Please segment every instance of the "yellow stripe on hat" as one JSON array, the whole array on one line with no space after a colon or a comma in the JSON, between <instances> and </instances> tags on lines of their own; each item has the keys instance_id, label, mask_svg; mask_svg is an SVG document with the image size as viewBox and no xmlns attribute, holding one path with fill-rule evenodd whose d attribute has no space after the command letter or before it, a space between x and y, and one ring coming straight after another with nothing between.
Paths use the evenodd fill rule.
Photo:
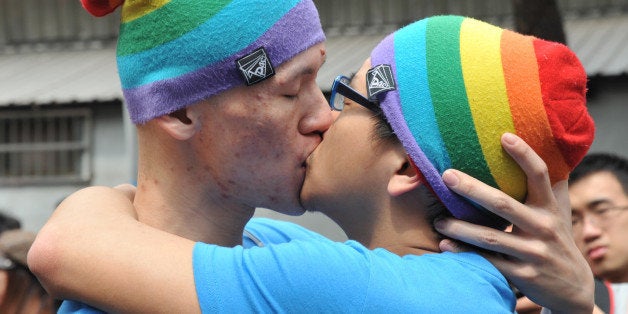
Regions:
<instances>
[{"instance_id":1,"label":"yellow stripe on hat","mask_svg":"<svg viewBox=\"0 0 628 314\"><path fill-rule=\"evenodd\" d=\"M158 9L172 1L170 0L160 0L142 1L138 1L126 0L123 5L122 14L122 23L126 23L132 21L150 13Z\"/></svg>"},{"instance_id":2,"label":"yellow stripe on hat","mask_svg":"<svg viewBox=\"0 0 628 314\"><path fill-rule=\"evenodd\" d=\"M526 186L525 176L519 167L502 148L500 140L502 134L506 132L514 133L515 129L511 114L501 58L500 41L503 29L472 19L465 19L462 24L460 32L460 49L462 69L470 108L478 137L484 157L493 177L501 190L517 199L521 199L525 196Z\"/></svg>"}]
</instances>

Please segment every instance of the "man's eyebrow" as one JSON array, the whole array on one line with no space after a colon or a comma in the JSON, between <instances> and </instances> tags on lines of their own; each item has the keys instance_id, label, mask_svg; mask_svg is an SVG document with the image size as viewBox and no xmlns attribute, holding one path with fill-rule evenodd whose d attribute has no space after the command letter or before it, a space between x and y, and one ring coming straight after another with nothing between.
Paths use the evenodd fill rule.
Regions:
<instances>
[{"instance_id":1,"label":"man's eyebrow","mask_svg":"<svg viewBox=\"0 0 628 314\"><path fill-rule=\"evenodd\" d=\"M288 80L286 81L291 81L296 79L301 76L305 76L312 75L316 74L325 63L327 60L326 54L321 64L318 68L309 65L301 67L296 69L296 71L293 71L287 76Z\"/></svg>"},{"instance_id":2,"label":"man's eyebrow","mask_svg":"<svg viewBox=\"0 0 628 314\"><path fill-rule=\"evenodd\" d=\"M322 56L322 61L318 67L316 68L312 66L308 66L302 69L301 71L297 72L300 75L309 75L316 74L323 66L327 61L327 56L328 55L324 54Z\"/></svg>"},{"instance_id":3,"label":"man's eyebrow","mask_svg":"<svg viewBox=\"0 0 628 314\"><path fill-rule=\"evenodd\" d=\"M301 73L303 75L311 75L317 73L317 71L319 71L327 61L327 54L323 55L323 59L321 63L316 70L315 68L310 66L305 68Z\"/></svg>"},{"instance_id":4,"label":"man's eyebrow","mask_svg":"<svg viewBox=\"0 0 628 314\"><path fill-rule=\"evenodd\" d=\"M319 70L326 61L326 57L321 64L318 68L318 69L312 66L306 66L294 72L294 73L291 78L295 78L299 76L313 75L314 74Z\"/></svg>"},{"instance_id":5,"label":"man's eyebrow","mask_svg":"<svg viewBox=\"0 0 628 314\"><path fill-rule=\"evenodd\" d=\"M311 67L305 66L307 67L302 67L294 68L294 71L288 71L279 82L280 85L286 84L290 82L294 81L303 76L306 76L315 73L314 69Z\"/></svg>"},{"instance_id":6,"label":"man's eyebrow","mask_svg":"<svg viewBox=\"0 0 628 314\"><path fill-rule=\"evenodd\" d=\"M571 207L572 212L580 212L590 210L595 208L599 206L600 205L610 204L614 203L610 200L606 198L597 198L599 199L594 199L586 203L583 207L577 208Z\"/></svg>"},{"instance_id":7,"label":"man's eyebrow","mask_svg":"<svg viewBox=\"0 0 628 314\"><path fill-rule=\"evenodd\" d=\"M608 199L604 198L600 198L602 199L595 199L587 203L587 208L594 208L600 205L605 204L612 204L612 201Z\"/></svg>"},{"instance_id":8,"label":"man's eyebrow","mask_svg":"<svg viewBox=\"0 0 628 314\"><path fill-rule=\"evenodd\" d=\"M307 68L303 68L299 73L299 75L311 75L317 72L316 71L313 67L305 67Z\"/></svg>"}]
</instances>

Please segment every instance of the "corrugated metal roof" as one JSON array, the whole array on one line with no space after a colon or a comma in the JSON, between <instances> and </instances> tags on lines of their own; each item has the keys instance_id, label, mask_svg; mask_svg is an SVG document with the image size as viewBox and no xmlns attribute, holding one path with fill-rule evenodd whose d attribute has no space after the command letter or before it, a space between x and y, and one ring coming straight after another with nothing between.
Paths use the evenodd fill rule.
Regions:
<instances>
[{"instance_id":1,"label":"corrugated metal roof","mask_svg":"<svg viewBox=\"0 0 628 314\"><path fill-rule=\"evenodd\" d=\"M107 101L121 98L122 94L117 72L115 57L115 49L109 48L99 50L65 51L38 53L6 54L0 56L0 106L98 101Z\"/></svg>"},{"instance_id":2,"label":"corrugated metal roof","mask_svg":"<svg viewBox=\"0 0 628 314\"><path fill-rule=\"evenodd\" d=\"M568 44L580 59L589 76L610 76L628 74L628 15L619 15L617 16L573 19L565 21L564 26ZM329 91L334 78L341 73L347 75L356 71L368 56L372 49L385 35L372 35L370 36L339 36L329 37L327 41L328 59L320 73L317 81L323 90Z\"/></svg>"},{"instance_id":3,"label":"corrugated metal roof","mask_svg":"<svg viewBox=\"0 0 628 314\"><path fill-rule=\"evenodd\" d=\"M106 101L122 98L115 60L115 51L112 47L100 50L70 51L0 55L0 106L17 105L99 101ZM584 18L564 21L569 44L579 57L590 76L607 76L628 74L628 15L610 17ZM370 35L330 36L327 41L328 60L319 73L317 82L324 91L329 91L334 78L340 74L348 75L356 71L370 52L386 34Z\"/></svg>"},{"instance_id":4,"label":"corrugated metal roof","mask_svg":"<svg viewBox=\"0 0 628 314\"><path fill-rule=\"evenodd\" d=\"M589 76L611 76L623 74L628 74L628 15L620 15L616 16L571 20L565 21L565 30L567 37L567 42L581 60Z\"/></svg>"}]
</instances>

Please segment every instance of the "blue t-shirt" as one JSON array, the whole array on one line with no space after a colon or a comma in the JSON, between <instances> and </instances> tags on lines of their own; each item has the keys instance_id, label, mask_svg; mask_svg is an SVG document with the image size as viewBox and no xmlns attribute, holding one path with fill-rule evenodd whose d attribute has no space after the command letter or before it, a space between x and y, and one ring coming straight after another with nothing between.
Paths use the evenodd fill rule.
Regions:
<instances>
[{"instance_id":1,"label":"blue t-shirt","mask_svg":"<svg viewBox=\"0 0 628 314\"><path fill-rule=\"evenodd\" d=\"M261 247L269 245L288 242L294 239L300 239L304 240L315 239L325 239L325 237L302 227L296 224L288 222L263 218L253 218L246 224L243 236L243 247L248 248L257 246ZM85 314L92 313L104 313L104 312L88 305L78 302L70 300L65 300L62 304L57 313L81 313Z\"/></svg>"},{"instance_id":2,"label":"blue t-shirt","mask_svg":"<svg viewBox=\"0 0 628 314\"><path fill-rule=\"evenodd\" d=\"M195 245L193 259L195 283L202 312L385 312L480 313L514 313L515 298L504 277L485 259L474 253L447 253L400 257L383 249L370 250L355 241L335 242L295 224L267 219L257 218L247 224L242 246L228 248L201 243ZM94 309L75 302L65 301L59 313L94 313Z\"/></svg>"},{"instance_id":3,"label":"blue t-shirt","mask_svg":"<svg viewBox=\"0 0 628 314\"><path fill-rule=\"evenodd\" d=\"M288 243L273 245L263 248L227 248L201 243L196 244L193 257L195 282L201 308L203 313L224 312L245 313L249 312L300 313L340 312L359 313L405 312L420 313L514 313L515 297L506 280L487 260L475 253L449 253L399 256L383 249L370 250L355 241L339 243L328 240L295 240Z\"/></svg>"}]
</instances>

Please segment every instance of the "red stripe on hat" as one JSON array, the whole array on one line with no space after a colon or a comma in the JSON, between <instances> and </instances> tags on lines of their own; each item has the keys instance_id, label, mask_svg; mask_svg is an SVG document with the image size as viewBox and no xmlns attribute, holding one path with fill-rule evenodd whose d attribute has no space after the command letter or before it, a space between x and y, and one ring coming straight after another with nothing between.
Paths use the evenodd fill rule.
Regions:
<instances>
[{"instance_id":1,"label":"red stripe on hat","mask_svg":"<svg viewBox=\"0 0 628 314\"><path fill-rule=\"evenodd\" d=\"M516 132L547 164L551 183L566 179L571 169L566 163L560 149L556 146L556 142L552 140L553 134L545 109L539 79L538 67L533 42L534 38L530 36L525 36L508 30L503 30L501 42L501 54L503 68L510 108Z\"/></svg>"},{"instance_id":2,"label":"red stripe on hat","mask_svg":"<svg viewBox=\"0 0 628 314\"><path fill-rule=\"evenodd\" d=\"M536 39L534 43L535 52L538 65L543 101L554 139L566 162L571 169L577 165L587 152L593 140L594 132L594 123L587 111L586 104L586 88L587 76L581 64L575 55L563 44Z\"/></svg>"},{"instance_id":3,"label":"red stripe on hat","mask_svg":"<svg viewBox=\"0 0 628 314\"><path fill-rule=\"evenodd\" d=\"M125 1L123 0L81 0L83 7L91 14L98 17L104 16L112 12Z\"/></svg>"}]
</instances>

